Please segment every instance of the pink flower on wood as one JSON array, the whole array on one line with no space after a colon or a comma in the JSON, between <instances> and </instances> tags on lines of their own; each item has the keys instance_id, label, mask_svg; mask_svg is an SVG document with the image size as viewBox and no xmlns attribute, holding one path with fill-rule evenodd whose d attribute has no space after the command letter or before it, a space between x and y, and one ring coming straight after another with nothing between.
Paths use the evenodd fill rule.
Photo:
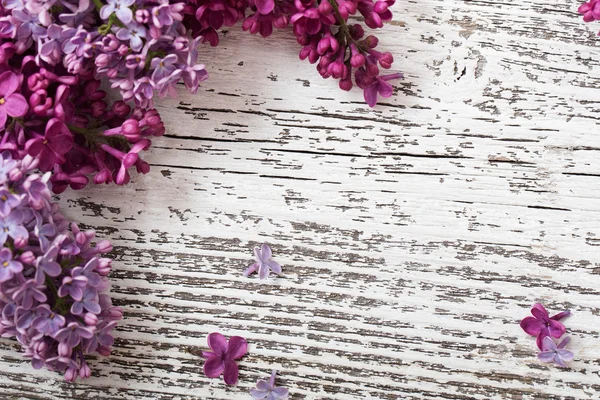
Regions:
<instances>
[{"instance_id":1,"label":"pink flower on wood","mask_svg":"<svg viewBox=\"0 0 600 400\"><path fill-rule=\"evenodd\" d=\"M208 344L212 351L210 352L203 352L202 355L207 359L204 365L204 372L207 377L212 378L217 378L222 374L226 384L233 385L237 382L239 374L238 366L235 361L244 356L247 352L247 343L244 338L237 336L232 336L228 341L222 334L214 332L208 335Z\"/></svg>"},{"instance_id":2,"label":"pink flower on wood","mask_svg":"<svg viewBox=\"0 0 600 400\"><path fill-rule=\"evenodd\" d=\"M549 315L546 309L541 304L536 303L531 310L533 317L525 317L519 324L526 333L533 336L537 336L536 342L540 350L543 350L543 341L545 337L550 336L556 338L560 338L565 333L566 329L564 325L558 321L570 315L570 311L564 311L551 317Z\"/></svg>"}]
</instances>

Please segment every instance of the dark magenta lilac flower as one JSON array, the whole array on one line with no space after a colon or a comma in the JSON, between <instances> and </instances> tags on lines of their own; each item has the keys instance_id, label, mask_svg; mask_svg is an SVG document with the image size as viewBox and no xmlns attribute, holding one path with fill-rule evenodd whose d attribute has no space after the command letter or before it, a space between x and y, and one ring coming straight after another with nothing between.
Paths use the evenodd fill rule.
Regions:
<instances>
[{"instance_id":1,"label":"dark magenta lilac flower","mask_svg":"<svg viewBox=\"0 0 600 400\"><path fill-rule=\"evenodd\" d=\"M550 336L546 336L543 340L542 345L542 351L538 355L538 359L543 362L548 363L553 362L559 366L564 368L568 367L565 363L572 361L574 357L573 353L570 351L565 349L566 345L570 342L570 337L566 337L557 345L554 341Z\"/></svg>"},{"instance_id":2,"label":"dark magenta lilac flower","mask_svg":"<svg viewBox=\"0 0 600 400\"><path fill-rule=\"evenodd\" d=\"M216 332L208 335L208 345L212 351L201 353L206 359L204 366L204 372L207 377L212 378L216 378L222 375L226 384L233 385L237 382L239 374L238 367L235 360L239 359L245 355L247 351L247 343L245 339L239 336L233 336L228 340L221 334Z\"/></svg>"},{"instance_id":3,"label":"dark magenta lilac flower","mask_svg":"<svg viewBox=\"0 0 600 400\"><path fill-rule=\"evenodd\" d=\"M260 248L256 247L255 246L254 251L256 262L254 263L243 272L244 276L248 276L253 273L258 271L259 277L261 280L269 278L268 277L271 271L276 274L281 274L282 270L281 266L273 260L271 260L272 254L271 248L266 244L262 244Z\"/></svg>"},{"instance_id":4,"label":"dark magenta lilac flower","mask_svg":"<svg viewBox=\"0 0 600 400\"><path fill-rule=\"evenodd\" d=\"M257 381L256 388L250 389L250 393L254 399L259 400L284 400L288 398L289 392L287 388L281 387L276 387L275 382L277 371L273 370L269 381L261 380Z\"/></svg>"},{"instance_id":5,"label":"dark magenta lilac flower","mask_svg":"<svg viewBox=\"0 0 600 400\"><path fill-rule=\"evenodd\" d=\"M543 339L548 336L559 338L565 333L566 329L564 325L559 321L570 315L570 311L564 311L555 315L550 317L543 305L536 303L531 310L533 317L525 317L520 323L521 328L528 334L533 336L537 336L536 343L540 350L542 350L543 344Z\"/></svg>"}]
</instances>

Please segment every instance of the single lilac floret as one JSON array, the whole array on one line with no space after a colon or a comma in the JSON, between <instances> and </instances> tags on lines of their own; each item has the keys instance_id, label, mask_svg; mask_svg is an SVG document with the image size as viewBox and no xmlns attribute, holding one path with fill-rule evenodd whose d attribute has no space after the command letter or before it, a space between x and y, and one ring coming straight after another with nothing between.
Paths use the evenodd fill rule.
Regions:
<instances>
[{"instance_id":1,"label":"single lilac floret","mask_svg":"<svg viewBox=\"0 0 600 400\"><path fill-rule=\"evenodd\" d=\"M129 24L133 18L133 12L129 7L135 3L135 0L107 0L107 5L103 6L100 11L100 17L105 20L109 19L111 14L115 13L118 19L125 24Z\"/></svg>"},{"instance_id":2,"label":"single lilac floret","mask_svg":"<svg viewBox=\"0 0 600 400\"><path fill-rule=\"evenodd\" d=\"M283 400L288 398L289 392L287 388L281 387L275 387L275 382L277 370L273 370L269 381L261 380L258 381L255 389L251 389L250 393L254 399L259 400L265 399L266 400Z\"/></svg>"},{"instance_id":3,"label":"single lilac floret","mask_svg":"<svg viewBox=\"0 0 600 400\"><path fill-rule=\"evenodd\" d=\"M571 351L564 349L569 342L571 338L566 337L557 345L549 336L545 336L543 340L543 346L542 350L538 355L539 360L546 363L553 362L559 366L564 368L568 367L565 363L572 361L574 357L573 353Z\"/></svg>"},{"instance_id":4,"label":"single lilac floret","mask_svg":"<svg viewBox=\"0 0 600 400\"><path fill-rule=\"evenodd\" d=\"M256 258L256 262L246 269L242 275L247 276L257 271L261 280L268 278L270 271L278 275L282 273L281 265L271 259L272 252L270 247L266 244L262 244L260 249L257 247L254 248L254 253Z\"/></svg>"}]
</instances>

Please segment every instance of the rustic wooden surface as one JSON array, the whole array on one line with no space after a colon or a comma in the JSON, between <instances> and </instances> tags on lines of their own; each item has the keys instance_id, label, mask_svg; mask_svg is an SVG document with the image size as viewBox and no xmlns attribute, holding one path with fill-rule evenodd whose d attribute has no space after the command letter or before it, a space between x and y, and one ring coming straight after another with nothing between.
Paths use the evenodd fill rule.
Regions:
<instances>
[{"instance_id":1,"label":"rustic wooden surface","mask_svg":"<svg viewBox=\"0 0 600 400\"><path fill-rule=\"evenodd\" d=\"M599 154L600 77L598 25L584 25L576 13L578 1L398 1L393 23L380 33L382 46L396 54L396 67L407 74L394 96L372 110L365 106L360 92L342 93L334 82L322 80L310 65L297 61L297 47L288 31L269 41L232 29L217 50L203 50L212 76L196 96L186 95L158 104L169 131L146 157L153 170L125 188L97 187L61 196L67 215L96 229L115 244L114 298L126 310L112 357L93 361L93 378L71 385L50 371L34 371L22 358L15 341L0 340L1 399L249 399L248 389L273 368L281 370L280 384L290 387L291 399L598 399L600 395L599 297L600 279L600 185ZM537 300L553 311L574 310L567 323L576 357L569 370L538 363L534 342L517 325ZM241 378L236 388L202 376L202 360L186 352L187 346L205 347L208 332L245 336L251 344L249 354L240 362ZM285 276L263 282L240 275L252 259L252 247L264 241L272 245L275 257L284 266Z\"/></svg>"}]
</instances>

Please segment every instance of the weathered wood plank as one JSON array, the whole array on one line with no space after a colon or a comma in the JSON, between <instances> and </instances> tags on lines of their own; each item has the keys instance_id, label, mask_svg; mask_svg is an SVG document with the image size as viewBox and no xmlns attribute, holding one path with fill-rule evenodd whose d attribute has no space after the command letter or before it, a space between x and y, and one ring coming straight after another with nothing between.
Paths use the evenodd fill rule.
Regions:
<instances>
[{"instance_id":1,"label":"weathered wood plank","mask_svg":"<svg viewBox=\"0 0 600 400\"><path fill-rule=\"evenodd\" d=\"M396 54L396 65L407 75L394 96L372 111L363 104L360 92L341 93L333 81L321 80L311 66L297 61L297 44L287 32L277 33L277 40L265 41L231 29L218 49L203 51L212 74L197 96L186 95L158 104L169 130L146 157L154 169L125 188L99 187L64 194L60 200L69 216L92 227L115 244L114 299L127 310L112 357L95 361L92 379L70 385L49 371L34 371L21 359L15 341L0 340L0 392L5 398L50 399L248 399L247 390L274 368L281 370L281 383L289 387L294 399L597 399L600 388L599 339L600 236L599 155L600 65L595 27L582 24L571 1L544 2L430 1L396 3L394 22L380 34L381 44ZM533 342L517 325L534 301L544 302L551 310L572 309L575 314L567 321L576 358L568 371L538 363ZM216 330L245 336L251 344L249 355L242 360L240 385L231 388L203 376L199 359L185 351L188 346L204 347L206 334ZM264 240L272 245L276 259L284 265L285 276L263 283L240 275L252 258L251 248Z\"/></svg>"}]
</instances>

